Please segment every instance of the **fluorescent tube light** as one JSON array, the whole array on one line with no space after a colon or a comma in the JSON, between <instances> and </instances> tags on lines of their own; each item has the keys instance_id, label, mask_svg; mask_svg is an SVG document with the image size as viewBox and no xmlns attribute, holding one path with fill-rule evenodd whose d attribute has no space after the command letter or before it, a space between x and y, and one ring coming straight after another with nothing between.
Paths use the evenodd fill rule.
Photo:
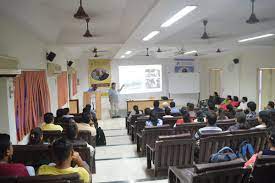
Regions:
<instances>
[{"instance_id":1,"label":"fluorescent tube light","mask_svg":"<svg viewBox=\"0 0 275 183\"><path fill-rule=\"evenodd\" d=\"M193 54L193 53L197 53L197 51L196 50L192 50L192 51L185 52L184 55Z\"/></svg>"},{"instance_id":2,"label":"fluorescent tube light","mask_svg":"<svg viewBox=\"0 0 275 183\"><path fill-rule=\"evenodd\" d=\"M239 40L238 42L240 43L250 41L259 39L264 38L270 37L275 35L273 34L266 34L264 35L258 36L245 39Z\"/></svg>"},{"instance_id":3,"label":"fluorescent tube light","mask_svg":"<svg viewBox=\"0 0 275 183\"><path fill-rule=\"evenodd\" d=\"M161 32L159 31L152 31L152 32L147 35L147 36L143 38L143 41L148 41L154 37Z\"/></svg>"},{"instance_id":4,"label":"fluorescent tube light","mask_svg":"<svg viewBox=\"0 0 275 183\"><path fill-rule=\"evenodd\" d=\"M121 58L125 58L125 55L122 55Z\"/></svg>"},{"instance_id":5,"label":"fluorescent tube light","mask_svg":"<svg viewBox=\"0 0 275 183\"><path fill-rule=\"evenodd\" d=\"M197 6L187 6L185 7L169 19L160 26L163 27L167 27L171 26L171 25L179 20L191 12L197 8Z\"/></svg>"},{"instance_id":6,"label":"fluorescent tube light","mask_svg":"<svg viewBox=\"0 0 275 183\"><path fill-rule=\"evenodd\" d=\"M132 53L132 51L126 51L125 54L128 55Z\"/></svg>"}]
</instances>

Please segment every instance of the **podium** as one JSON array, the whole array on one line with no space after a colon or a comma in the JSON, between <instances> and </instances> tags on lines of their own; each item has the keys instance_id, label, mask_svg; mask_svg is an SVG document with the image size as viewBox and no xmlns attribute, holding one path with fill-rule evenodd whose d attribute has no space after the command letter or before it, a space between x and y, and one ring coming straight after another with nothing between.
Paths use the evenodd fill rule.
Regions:
<instances>
[{"instance_id":1,"label":"podium","mask_svg":"<svg viewBox=\"0 0 275 183\"><path fill-rule=\"evenodd\" d=\"M93 103L95 108L97 119L99 119L100 120L102 116L101 113L101 92L84 92L83 95L83 107L84 107L88 104L92 105L93 107L92 103Z\"/></svg>"}]
</instances>

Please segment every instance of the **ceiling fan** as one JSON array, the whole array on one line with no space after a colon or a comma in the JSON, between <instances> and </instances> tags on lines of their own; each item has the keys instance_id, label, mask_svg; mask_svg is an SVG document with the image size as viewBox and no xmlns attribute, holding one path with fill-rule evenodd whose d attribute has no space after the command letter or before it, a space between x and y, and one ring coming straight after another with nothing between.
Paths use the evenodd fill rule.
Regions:
<instances>
[{"instance_id":1,"label":"ceiling fan","mask_svg":"<svg viewBox=\"0 0 275 183\"><path fill-rule=\"evenodd\" d=\"M171 50L172 49L168 50L170 49L167 50L164 50L160 48L158 48L156 52L158 53L167 52Z\"/></svg>"},{"instance_id":2,"label":"ceiling fan","mask_svg":"<svg viewBox=\"0 0 275 183\"><path fill-rule=\"evenodd\" d=\"M148 57L152 55L149 54L149 48L146 48L146 54L144 55L145 54L139 55L136 56L144 56Z\"/></svg>"},{"instance_id":3,"label":"ceiling fan","mask_svg":"<svg viewBox=\"0 0 275 183\"><path fill-rule=\"evenodd\" d=\"M180 48L180 50L179 48L177 52L175 52L176 57L178 55L184 55L185 51L185 49L184 48Z\"/></svg>"},{"instance_id":4,"label":"ceiling fan","mask_svg":"<svg viewBox=\"0 0 275 183\"><path fill-rule=\"evenodd\" d=\"M74 18L79 19L85 19L89 18L88 14L84 11L82 4L82 0L80 0L80 5L77 11L74 15Z\"/></svg>"},{"instance_id":5,"label":"ceiling fan","mask_svg":"<svg viewBox=\"0 0 275 183\"><path fill-rule=\"evenodd\" d=\"M99 49L95 47L94 49L90 50L90 51L94 53L103 52L110 52L107 50L97 50Z\"/></svg>"},{"instance_id":6,"label":"ceiling fan","mask_svg":"<svg viewBox=\"0 0 275 183\"><path fill-rule=\"evenodd\" d=\"M204 19L203 22L204 27L204 31L201 37L201 39L209 39L210 38L207 32L206 27L208 23L208 20Z\"/></svg>"},{"instance_id":7,"label":"ceiling fan","mask_svg":"<svg viewBox=\"0 0 275 183\"><path fill-rule=\"evenodd\" d=\"M254 6L255 0L251 0L252 7L252 11L250 16L248 20L246 22L249 24L255 24L259 22L259 18L258 20L254 12L254 9L255 11Z\"/></svg>"},{"instance_id":8,"label":"ceiling fan","mask_svg":"<svg viewBox=\"0 0 275 183\"><path fill-rule=\"evenodd\" d=\"M90 18L87 18L86 21L86 31L84 35L82 36L88 38L89 38L93 37L89 30L89 24Z\"/></svg>"}]
</instances>

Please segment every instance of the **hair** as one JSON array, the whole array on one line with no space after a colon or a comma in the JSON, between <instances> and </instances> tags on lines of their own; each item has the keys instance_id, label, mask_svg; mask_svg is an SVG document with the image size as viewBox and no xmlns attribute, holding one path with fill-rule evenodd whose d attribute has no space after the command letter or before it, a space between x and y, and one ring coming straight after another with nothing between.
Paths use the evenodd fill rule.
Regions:
<instances>
[{"instance_id":1,"label":"hair","mask_svg":"<svg viewBox=\"0 0 275 183\"><path fill-rule=\"evenodd\" d=\"M92 107L91 104L86 104L85 108L86 108L90 111Z\"/></svg>"},{"instance_id":2,"label":"hair","mask_svg":"<svg viewBox=\"0 0 275 183\"><path fill-rule=\"evenodd\" d=\"M248 129L249 127L246 120L246 114L243 112L238 112L236 115L237 123L239 123L239 129Z\"/></svg>"},{"instance_id":3,"label":"hair","mask_svg":"<svg viewBox=\"0 0 275 183\"><path fill-rule=\"evenodd\" d=\"M266 124L266 125L268 129L271 125L270 113L267 111L260 111L259 113L259 117L262 121L262 122Z\"/></svg>"},{"instance_id":4,"label":"hair","mask_svg":"<svg viewBox=\"0 0 275 183\"><path fill-rule=\"evenodd\" d=\"M268 104L269 107L273 109L274 109L274 102L273 101L269 101Z\"/></svg>"},{"instance_id":5,"label":"hair","mask_svg":"<svg viewBox=\"0 0 275 183\"><path fill-rule=\"evenodd\" d=\"M112 86L116 85L116 83L114 82L112 82L111 85Z\"/></svg>"},{"instance_id":6,"label":"hair","mask_svg":"<svg viewBox=\"0 0 275 183\"><path fill-rule=\"evenodd\" d=\"M215 110L215 105L212 101L208 101L208 108L211 110Z\"/></svg>"},{"instance_id":7,"label":"hair","mask_svg":"<svg viewBox=\"0 0 275 183\"><path fill-rule=\"evenodd\" d=\"M170 103L170 107L172 108L176 106L175 102L173 101L171 102Z\"/></svg>"},{"instance_id":8,"label":"hair","mask_svg":"<svg viewBox=\"0 0 275 183\"><path fill-rule=\"evenodd\" d=\"M149 120L152 122L153 126L157 126L158 120L158 116L156 112L152 111L151 110Z\"/></svg>"},{"instance_id":9,"label":"hair","mask_svg":"<svg viewBox=\"0 0 275 183\"><path fill-rule=\"evenodd\" d=\"M156 108L159 107L159 103L160 104L158 100L156 100L153 102L153 106Z\"/></svg>"},{"instance_id":10,"label":"hair","mask_svg":"<svg viewBox=\"0 0 275 183\"><path fill-rule=\"evenodd\" d=\"M193 111L194 109L194 104L193 103L189 103L188 108L189 111Z\"/></svg>"},{"instance_id":11,"label":"hair","mask_svg":"<svg viewBox=\"0 0 275 183\"><path fill-rule=\"evenodd\" d=\"M185 123L191 122L190 117L190 115L188 111L182 108L181 111L182 117Z\"/></svg>"},{"instance_id":12,"label":"hair","mask_svg":"<svg viewBox=\"0 0 275 183\"><path fill-rule=\"evenodd\" d=\"M137 105L135 105L134 104L133 109L136 113L137 114L139 114L139 109Z\"/></svg>"},{"instance_id":13,"label":"hair","mask_svg":"<svg viewBox=\"0 0 275 183\"><path fill-rule=\"evenodd\" d=\"M44 114L44 122L48 124L52 123L54 121L54 117L53 113L48 113Z\"/></svg>"},{"instance_id":14,"label":"hair","mask_svg":"<svg viewBox=\"0 0 275 183\"><path fill-rule=\"evenodd\" d=\"M37 127L33 129L32 129L29 136L29 140L28 145L34 145L43 144L43 138L42 140L43 136L43 130L42 132L41 128Z\"/></svg>"},{"instance_id":15,"label":"hair","mask_svg":"<svg viewBox=\"0 0 275 183\"><path fill-rule=\"evenodd\" d=\"M165 115L171 115L171 109L168 107L166 107L165 110Z\"/></svg>"},{"instance_id":16,"label":"hair","mask_svg":"<svg viewBox=\"0 0 275 183\"><path fill-rule=\"evenodd\" d=\"M227 99L232 100L232 96L230 94L229 96L228 94Z\"/></svg>"},{"instance_id":17,"label":"hair","mask_svg":"<svg viewBox=\"0 0 275 183\"><path fill-rule=\"evenodd\" d=\"M219 92L214 92L214 96L219 96L218 93Z\"/></svg>"},{"instance_id":18,"label":"hair","mask_svg":"<svg viewBox=\"0 0 275 183\"><path fill-rule=\"evenodd\" d=\"M89 113L90 111L91 110L87 107L84 107L82 113Z\"/></svg>"},{"instance_id":19,"label":"hair","mask_svg":"<svg viewBox=\"0 0 275 183\"><path fill-rule=\"evenodd\" d=\"M64 115L68 115L70 113L70 109L68 108L64 108Z\"/></svg>"},{"instance_id":20,"label":"hair","mask_svg":"<svg viewBox=\"0 0 275 183\"><path fill-rule=\"evenodd\" d=\"M217 118L217 116L215 112L207 112L206 117L209 125L211 125L211 126L216 124Z\"/></svg>"},{"instance_id":21,"label":"hair","mask_svg":"<svg viewBox=\"0 0 275 183\"><path fill-rule=\"evenodd\" d=\"M10 147L11 146L10 137L8 134L0 134L0 160L4 159L8 150Z\"/></svg>"},{"instance_id":22,"label":"hair","mask_svg":"<svg viewBox=\"0 0 275 183\"><path fill-rule=\"evenodd\" d=\"M248 98L246 97L242 97L242 100L246 102L248 101Z\"/></svg>"},{"instance_id":23,"label":"hair","mask_svg":"<svg viewBox=\"0 0 275 183\"><path fill-rule=\"evenodd\" d=\"M67 134L67 138L70 140L73 140L77 138L78 134L78 127L73 119L71 119L68 125L66 133Z\"/></svg>"},{"instance_id":24,"label":"hair","mask_svg":"<svg viewBox=\"0 0 275 183\"><path fill-rule=\"evenodd\" d=\"M91 120L91 116L90 113L82 113L82 122L85 123L89 124Z\"/></svg>"},{"instance_id":25,"label":"hair","mask_svg":"<svg viewBox=\"0 0 275 183\"><path fill-rule=\"evenodd\" d=\"M151 109L149 108L145 108L144 111L145 116L146 115L150 115L151 111Z\"/></svg>"},{"instance_id":26,"label":"hair","mask_svg":"<svg viewBox=\"0 0 275 183\"><path fill-rule=\"evenodd\" d=\"M68 159L70 156L72 152L73 148L72 142L71 144L66 138L60 138L53 142L52 147L52 151L56 161L58 162L56 163L61 163Z\"/></svg>"},{"instance_id":27,"label":"hair","mask_svg":"<svg viewBox=\"0 0 275 183\"><path fill-rule=\"evenodd\" d=\"M199 112L198 110L196 114L197 118L197 121L200 122L204 122L204 115L202 111L200 109Z\"/></svg>"},{"instance_id":28,"label":"hair","mask_svg":"<svg viewBox=\"0 0 275 183\"><path fill-rule=\"evenodd\" d=\"M239 100L240 99L236 96L234 96L233 99L233 101L238 102Z\"/></svg>"},{"instance_id":29,"label":"hair","mask_svg":"<svg viewBox=\"0 0 275 183\"><path fill-rule=\"evenodd\" d=\"M247 103L247 107L252 111L256 111L257 106L255 102L251 101Z\"/></svg>"}]
</instances>

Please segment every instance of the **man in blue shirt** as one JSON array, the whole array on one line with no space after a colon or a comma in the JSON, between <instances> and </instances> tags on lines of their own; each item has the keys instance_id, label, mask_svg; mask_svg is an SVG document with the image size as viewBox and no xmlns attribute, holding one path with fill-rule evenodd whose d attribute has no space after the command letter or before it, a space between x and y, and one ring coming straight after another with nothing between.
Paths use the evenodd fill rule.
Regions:
<instances>
[{"instance_id":1,"label":"man in blue shirt","mask_svg":"<svg viewBox=\"0 0 275 183\"><path fill-rule=\"evenodd\" d=\"M116 90L116 83L113 82L111 85L111 89L110 87L108 94L109 94L109 100L111 107L111 116L112 118L119 117L121 117L118 114L118 110L119 96L119 92L123 89L124 85L122 85L120 89Z\"/></svg>"},{"instance_id":2,"label":"man in blue shirt","mask_svg":"<svg viewBox=\"0 0 275 183\"><path fill-rule=\"evenodd\" d=\"M174 101L173 101L171 102L170 103L171 112L172 114L179 113L180 113L179 109L175 107L177 106L176 105Z\"/></svg>"},{"instance_id":3,"label":"man in blue shirt","mask_svg":"<svg viewBox=\"0 0 275 183\"><path fill-rule=\"evenodd\" d=\"M164 113L164 110L159 107L160 104L158 100L157 100L155 101L154 101L153 105L154 107L152 111L156 113Z\"/></svg>"}]
</instances>

